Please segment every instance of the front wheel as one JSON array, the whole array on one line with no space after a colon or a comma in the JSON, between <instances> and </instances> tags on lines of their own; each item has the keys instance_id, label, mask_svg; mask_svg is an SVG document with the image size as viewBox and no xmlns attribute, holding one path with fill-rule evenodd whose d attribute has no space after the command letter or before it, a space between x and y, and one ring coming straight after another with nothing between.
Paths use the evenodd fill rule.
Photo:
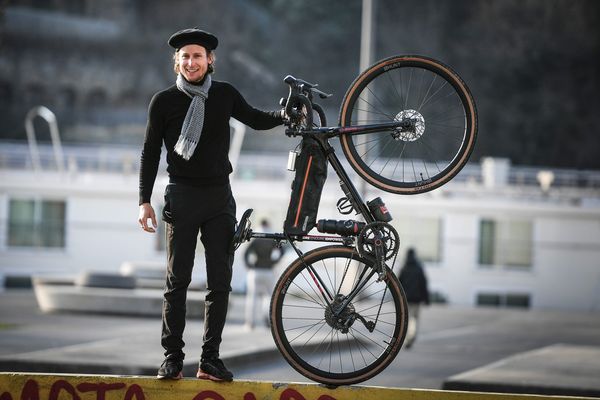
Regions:
<instances>
[{"instance_id":1,"label":"front wheel","mask_svg":"<svg viewBox=\"0 0 600 400\"><path fill-rule=\"evenodd\" d=\"M395 122L405 122L405 127L361 134L344 133L340 137L343 151L352 167L364 179L379 189L398 194L415 194L430 191L446 183L458 173L466 163L474 147L477 130L477 114L473 98L468 88L461 78L447 66L435 60L420 56L395 56L378 62L359 75L345 94L340 111L339 123L342 127Z\"/></svg>"},{"instance_id":2,"label":"front wheel","mask_svg":"<svg viewBox=\"0 0 600 400\"><path fill-rule=\"evenodd\" d=\"M407 328L407 305L403 290L396 276L388 267L380 281L372 259L360 256L355 249L341 246L330 246L313 250L291 264L280 278L274 290L270 312L272 333L278 349L292 367L311 380L333 386L353 384L364 381L378 374L391 363L401 348Z\"/></svg>"}]
</instances>

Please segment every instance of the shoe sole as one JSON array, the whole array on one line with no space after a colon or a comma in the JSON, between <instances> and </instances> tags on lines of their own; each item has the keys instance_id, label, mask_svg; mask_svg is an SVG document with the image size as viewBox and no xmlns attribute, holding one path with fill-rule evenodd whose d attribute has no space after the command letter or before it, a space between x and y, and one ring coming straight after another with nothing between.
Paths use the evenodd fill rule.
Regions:
<instances>
[{"instance_id":1,"label":"shoe sole","mask_svg":"<svg viewBox=\"0 0 600 400\"><path fill-rule=\"evenodd\" d=\"M233 380L233 378L229 379L225 379L219 378L199 370L195 376L199 379L209 380L217 382L229 382Z\"/></svg>"},{"instance_id":2,"label":"shoe sole","mask_svg":"<svg viewBox=\"0 0 600 400\"><path fill-rule=\"evenodd\" d=\"M183 373L181 372L176 376L174 377L157 375L157 379L162 380L179 380L183 378Z\"/></svg>"}]
</instances>

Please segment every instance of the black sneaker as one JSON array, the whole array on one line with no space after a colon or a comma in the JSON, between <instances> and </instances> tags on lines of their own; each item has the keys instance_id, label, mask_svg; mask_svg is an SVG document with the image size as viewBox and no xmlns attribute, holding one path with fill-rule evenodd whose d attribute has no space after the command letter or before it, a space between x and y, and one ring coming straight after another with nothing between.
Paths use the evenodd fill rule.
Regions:
<instances>
[{"instance_id":1,"label":"black sneaker","mask_svg":"<svg viewBox=\"0 0 600 400\"><path fill-rule=\"evenodd\" d=\"M233 381L233 374L227 369L222 361L218 358L209 358L207 359L202 359L196 376L199 379L206 379L214 381Z\"/></svg>"},{"instance_id":2,"label":"black sneaker","mask_svg":"<svg viewBox=\"0 0 600 400\"><path fill-rule=\"evenodd\" d=\"M183 359L171 354L166 357L158 371L157 378L160 379L170 379L177 380L183 377L182 371L183 367Z\"/></svg>"}]
</instances>

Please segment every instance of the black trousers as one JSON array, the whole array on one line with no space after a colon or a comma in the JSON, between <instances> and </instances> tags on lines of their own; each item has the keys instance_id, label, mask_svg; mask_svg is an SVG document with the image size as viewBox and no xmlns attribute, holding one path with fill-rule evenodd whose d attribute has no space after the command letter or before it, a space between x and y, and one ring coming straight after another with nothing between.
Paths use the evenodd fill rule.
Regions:
<instances>
[{"instance_id":1,"label":"black trousers","mask_svg":"<svg viewBox=\"0 0 600 400\"><path fill-rule=\"evenodd\" d=\"M218 357L222 334L227 314L229 295L231 288L233 254L228 250L234 233L236 205L229 184L203 187L194 187L177 183L168 185L165 191L165 205L162 218L166 221L167 269L162 318L162 334L161 343L165 350L165 354L184 358L183 348L185 344L183 338L185 325L187 289L191 281L198 235L200 232L205 251L207 274L207 293L205 299L205 313L202 358Z\"/></svg>"}]
</instances>

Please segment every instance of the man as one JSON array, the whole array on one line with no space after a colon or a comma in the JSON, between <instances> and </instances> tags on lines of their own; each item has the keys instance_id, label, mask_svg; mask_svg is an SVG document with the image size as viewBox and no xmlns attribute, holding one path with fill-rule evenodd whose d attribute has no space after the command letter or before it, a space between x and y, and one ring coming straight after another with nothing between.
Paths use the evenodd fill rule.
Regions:
<instances>
[{"instance_id":1,"label":"man","mask_svg":"<svg viewBox=\"0 0 600 400\"><path fill-rule=\"evenodd\" d=\"M427 279L423 269L421 263L417 257L415 248L409 248L406 255L406 260L400 272L399 279L404 289L408 305L409 316L408 325L404 346L407 349L411 348L416 338L418 331L418 324L420 305L422 303L429 305L430 301L429 296Z\"/></svg>"},{"instance_id":2,"label":"man","mask_svg":"<svg viewBox=\"0 0 600 400\"><path fill-rule=\"evenodd\" d=\"M250 330L255 329L257 316L263 316L263 298L271 295L273 288L274 281L273 266L277 264L284 254L284 249L273 240L265 239L254 239L249 245L245 253L245 262L248 269L247 274L246 302L245 307L245 328ZM264 218L261 222L261 226L264 232L268 232L270 230L268 221ZM277 252L276 257L273 257L275 252Z\"/></svg>"},{"instance_id":3,"label":"man","mask_svg":"<svg viewBox=\"0 0 600 400\"><path fill-rule=\"evenodd\" d=\"M227 312L232 273L233 255L228 249L234 233L236 207L229 181L232 168L228 158L230 139L229 118L233 117L255 129L270 129L283 123L282 111L264 112L251 107L231 84L211 79L218 40L213 34L195 28L178 31L169 38L168 44L175 49L174 70L177 76L176 84L155 94L150 103L146 133L141 158L139 189L139 225L147 232L155 232L157 226L155 213L150 202L153 188L158 169L162 143L166 147L169 183L165 191L163 219L166 223L167 255L167 273L163 307L161 343L165 350L165 359L158 371L158 378L178 379L182 378L185 317L187 290L191 279L198 233L205 248L207 275L207 286L202 353L197 378L231 382L233 376L219 358L219 349Z\"/></svg>"}]
</instances>

